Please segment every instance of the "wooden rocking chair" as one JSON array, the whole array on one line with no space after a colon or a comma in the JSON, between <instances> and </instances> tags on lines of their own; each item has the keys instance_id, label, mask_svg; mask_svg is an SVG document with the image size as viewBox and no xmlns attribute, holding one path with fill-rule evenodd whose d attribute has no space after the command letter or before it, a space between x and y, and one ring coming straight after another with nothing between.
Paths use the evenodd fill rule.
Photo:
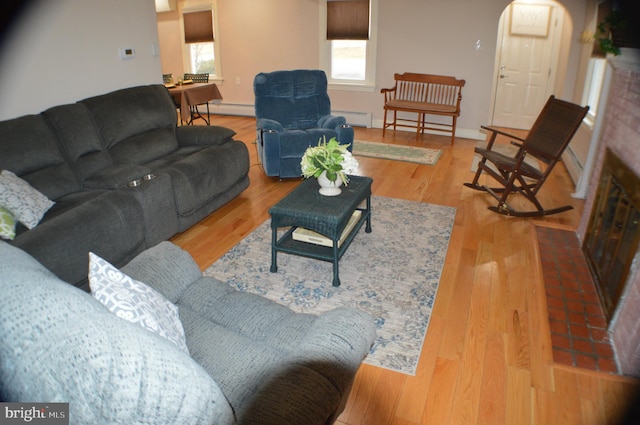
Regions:
<instances>
[{"instance_id":1,"label":"wooden rocking chair","mask_svg":"<svg viewBox=\"0 0 640 425\"><path fill-rule=\"evenodd\" d=\"M478 190L486 191L499 201L497 206L490 206L489 210L506 215L521 217L531 217L548 215L563 212L574 208L569 205L551 209L544 209L536 197L538 192L573 137L589 108L564 101L551 96L547 102L527 135L524 139L491 127L482 127L491 133L487 147L474 149L482 156L472 183L463 183L468 187ZM511 157L492 150L496 137L499 134L518 140L510 142L519 148L515 156ZM535 206L536 210L524 211L517 211L507 203L507 198L513 193L520 193ZM477 184L483 171L499 182L503 186L494 188ZM524 162L525 157L530 155L543 163L543 171ZM491 168L489 164L493 164L497 172Z\"/></svg>"}]
</instances>

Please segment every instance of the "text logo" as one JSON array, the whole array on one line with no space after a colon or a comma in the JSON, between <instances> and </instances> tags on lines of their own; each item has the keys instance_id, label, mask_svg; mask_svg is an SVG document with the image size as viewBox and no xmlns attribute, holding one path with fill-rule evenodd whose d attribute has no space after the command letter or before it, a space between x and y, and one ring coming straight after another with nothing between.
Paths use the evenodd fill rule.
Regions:
<instances>
[{"instance_id":1,"label":"text logo","mask_svg":"<svg viewBox=\"0 0 640 425\"><path fill-rule=\"evenodd\" d=\"M43 425L69 425L69 403L0 403L0 425L26 424Z\"/></svg>"}]
</instances>

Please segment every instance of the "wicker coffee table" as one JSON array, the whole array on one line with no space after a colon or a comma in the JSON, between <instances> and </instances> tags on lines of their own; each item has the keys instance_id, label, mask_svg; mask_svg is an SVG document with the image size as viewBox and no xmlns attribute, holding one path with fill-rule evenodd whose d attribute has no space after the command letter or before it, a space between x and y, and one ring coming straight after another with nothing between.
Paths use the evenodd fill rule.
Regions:
<instances>
[{"instance_id":1,"label":"wicker coffee table","mask_svg":"<svg viewBox=\"0 0 640 425\"><path fill-rule=\"evenodd\" d=\"M281 252L308 257L333 263L333 286L340 286L339 271L339 261L364 223L366 233L371 233L371 191L372 179L368 177L351 176L348 186L342 188L342 194L333 197L323 196L318 192L319 186L316 179L307 179L284 198L270 209L272 234L272 253L271 272L277 272L277 253ZM293 239L293 232L299 227L316 232L329 238L332 242L330 247ZM355 210L360 210L361 214L352 231L339 243L343 232ZM282 236L278 239L278 229L284 227L291 227Z\"/></svg>"}]
</instances>

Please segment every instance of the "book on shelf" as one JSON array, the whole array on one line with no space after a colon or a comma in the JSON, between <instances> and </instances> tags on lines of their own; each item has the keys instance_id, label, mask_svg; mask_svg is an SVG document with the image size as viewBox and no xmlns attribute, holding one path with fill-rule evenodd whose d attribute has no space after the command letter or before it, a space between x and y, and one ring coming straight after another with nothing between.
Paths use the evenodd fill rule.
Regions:
<instances>
[{"instance_id":1,"label":"book on shelf","mask_svg":"<svg viewBox=\"0 0 640 425\"><path fill-rule=\"evenodd\" d=\"M292 232L292 239L300 241L329 247L333 247L333 241L329 238L321 234L304 228L298 227ZM338 241L338 246L339 248L356 225L362 214L362 210L355 210L342 233Z\"/></svg>"}]
</instances>

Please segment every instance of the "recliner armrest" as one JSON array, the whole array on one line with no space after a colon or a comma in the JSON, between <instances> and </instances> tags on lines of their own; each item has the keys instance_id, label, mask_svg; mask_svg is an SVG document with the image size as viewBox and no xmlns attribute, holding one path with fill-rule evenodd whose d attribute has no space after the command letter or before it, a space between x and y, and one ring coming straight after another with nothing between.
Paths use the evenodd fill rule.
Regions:
<instances>
[{"instance_id":1,"label":"recliner armrest","mask_svg":"<svg viewBox=\"0 0 640 425\"><path fill-rule=\"evenodd\" d=\"M334 129L339 126L346 125L346 120L343 116L325 115L323 117L319 118L318 123L318 127L325 128L329 128Z\"/></svg>"},{"instance_id":2,"label":"recliner armrest","mask_svg":"<svg viewBox=\"0 0 640 425\"><path fill-rule=\"evenodd\" d=\"M276 131L283 131L284 127L277 121L271 119L263 118L259 118L256 123L257 127L257 131L267 131L271 130Z\"/></svg>"}]
</instances>

